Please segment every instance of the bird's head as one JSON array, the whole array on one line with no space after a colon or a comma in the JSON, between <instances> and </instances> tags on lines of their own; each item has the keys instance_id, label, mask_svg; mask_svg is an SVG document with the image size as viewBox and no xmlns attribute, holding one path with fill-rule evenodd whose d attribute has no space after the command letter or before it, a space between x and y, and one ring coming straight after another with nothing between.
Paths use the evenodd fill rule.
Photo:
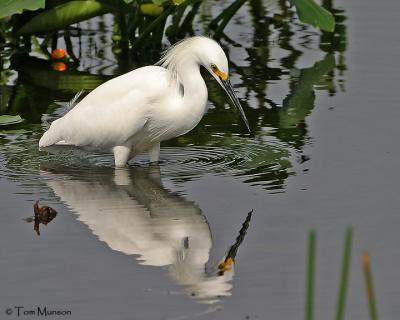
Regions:
<instances>
[{"instance_id":1,"label":"bird's head","mask_svg":"<svg viewBox=\"0 0 400 320\"><path fill-rule=\"evenodd\" d=\"M210 73L224 89L232 101L232 102L239 111L242 118L245 123L248 130L250 132L249 124L243 109L234 91L230 81L229 76L228 60L223 50L219 44L215 41L211 39L204 37L200 37L198 46L197 55L201 65L207 69Z\"/></svg>"},{"instance_id":2,"label":"bird's head","mask_svg":"<svg viewBox=\"0 0 400 320\"><path fill-rule=\"evenodd\" d=\"M166 51L159 63L170 70L176 76L178 73L179 66L185 65L189 60L189 63L195 62L207 69L210 73L224 89L232 101L232 102L239 111L242 118L245 123L248 130L250 132L249 124L242 107L234 91L229 79L229 75L228 60L221 46L215 41L207 37L201 36L196 36L182 40Z\"/></svg>"},{"instance_id":3,"label":"bird's head","mask_svg":"<svg viewBox=\"0 0 400 320\"><path fill-rule=\"evenodd\" d=\"M227 81L229 77L229 73L228 60L223 50L219 44L215 41L209 38L203 37L199 37L199 43L196 47L196 54L200 64L209 71L218 82L221 83L221 81Z\"/></svg>"}]
</instances>

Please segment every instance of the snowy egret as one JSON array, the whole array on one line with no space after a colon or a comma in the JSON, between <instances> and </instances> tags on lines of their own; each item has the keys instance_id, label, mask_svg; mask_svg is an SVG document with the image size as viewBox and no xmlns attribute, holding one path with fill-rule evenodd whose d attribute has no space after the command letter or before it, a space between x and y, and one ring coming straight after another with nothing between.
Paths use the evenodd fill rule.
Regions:
<instances>
[{"instance_id":1,"label":"snowy egret","mask_svg":"<svg viewBox=\"0 0 400 320\"><path fill-rule=\"evenodd\" d=\"M238 110L250 132L248 122L239 101L234 92L228 76L228 62L224 52L218 43L211 39L201 36L196 36L184 40L174 45L166 51L158 66L148 66L136 69L130 72L110 80L101 85L91 92L63 117L54 121L48 130L44 133L39 142L40 149L55 145L77 146L91 151L113 152L116 167L124 167L127 161L136 155L145 151L149 152L150 163L159 161L160 142L182 135L193 129L199 122L206 111L208 93L204 80L200 73L200 66L205 67L225 90Z\"/></svg>"}]
</instances>

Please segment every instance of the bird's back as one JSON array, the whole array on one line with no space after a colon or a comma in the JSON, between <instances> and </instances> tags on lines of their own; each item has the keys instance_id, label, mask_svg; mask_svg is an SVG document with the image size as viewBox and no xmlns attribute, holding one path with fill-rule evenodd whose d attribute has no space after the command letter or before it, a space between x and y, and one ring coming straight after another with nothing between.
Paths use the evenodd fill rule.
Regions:
<instances>
[{"instance_id":1,"label":"bird's back","mask_svg":"<svg viewBox=\"0 0 400 320\"><path fill-rule=\"evenodd\" d=\"M167 70L161 67L149 66L137 69L108 81L98 87L90 93L63 117L54 121L39 141L39 147L44 148L56 144L72 145L97 149L102 148L106 149L124 142L141 129L146 123L151 115L151 106L162 96L168 93L170 85L170 76Z\"/></svg>"}]
</instances>

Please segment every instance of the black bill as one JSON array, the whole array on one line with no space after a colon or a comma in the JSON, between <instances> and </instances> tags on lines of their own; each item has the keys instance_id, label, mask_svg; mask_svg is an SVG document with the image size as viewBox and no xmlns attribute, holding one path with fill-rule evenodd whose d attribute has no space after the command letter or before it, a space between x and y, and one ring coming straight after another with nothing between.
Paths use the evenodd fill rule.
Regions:
<instances>
[{"instance_id":1,"label":"black bill","mask_svg":"<svg viewBox=\"0 0 400 320\"><path fill-rule=\"evenodd\" d=\"M226 80L221 80L222 83L225 90L235 106L239 111L241 116L241 117L245 123L248 131L251 132L248 121L245 114L243 109L237 97L229 80L230 79Z\"/></svg>"}]
</instances>

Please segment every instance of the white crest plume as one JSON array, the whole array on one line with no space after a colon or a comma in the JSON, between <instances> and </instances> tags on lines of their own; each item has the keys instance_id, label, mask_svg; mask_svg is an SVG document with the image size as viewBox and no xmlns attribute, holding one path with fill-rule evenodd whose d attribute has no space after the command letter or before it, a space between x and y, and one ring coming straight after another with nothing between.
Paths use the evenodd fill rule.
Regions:
<instances>
[{"instance_id":1,"label":"white crest plume","mask_svg":"<svg viewBox=\"0 0 400 320\"><path fill-rule=\"evenodd\" d=\"M195 36L185 39L179 41L169 48L163 52L161 59L157 63L157 64L169 70L171 73L173 80L178 80L178 64L189 54L193 54L190 49L192 49L200 42L204 40L210 40L215 41L209 37L203 36Z\"/></svg>"},{"instance_id":2,"label":"white crest plume","mask_svg":"<svg viewBox=\"0 0 400 320\"><path fill-rule=\"evenodd\" d=\"M74 97L66 104L67 109L70 110L70 109L74 108L77 103L77 102L80 97L84 92L84 90L80 90L80 91L76 93Z\"/></svg>"}]
</instances>

